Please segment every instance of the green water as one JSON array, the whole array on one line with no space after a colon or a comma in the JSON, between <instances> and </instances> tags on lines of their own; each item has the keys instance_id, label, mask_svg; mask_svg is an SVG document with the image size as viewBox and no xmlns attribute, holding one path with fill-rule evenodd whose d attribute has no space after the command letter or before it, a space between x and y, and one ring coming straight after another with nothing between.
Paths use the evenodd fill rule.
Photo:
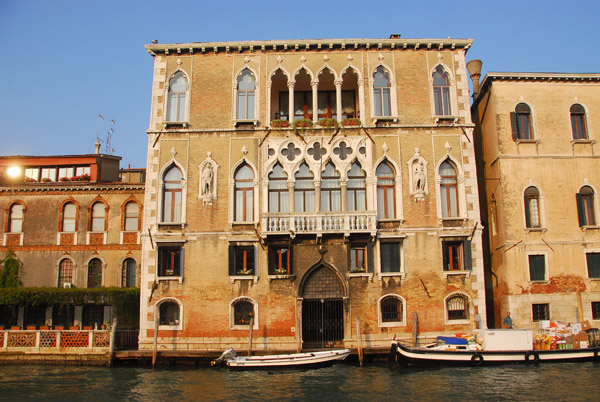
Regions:
<instances>
[{"instance_id":1,"label":"green water","mask_svg":"<svg viewBox=\"0 0 600 402\"><path fill-rule=\"evenodd\" d=\"M533 401L600 401L600 363L563 363L532 366L520 365L430 369L398 368L384 364L361 367L344 364L321 369L303 370L234 372L223 368L160 367L156 369L141 367L118 367L114 368L47 366L0 366L0 400L27 401L279 401Z\"/></svg>"}]
</instances>

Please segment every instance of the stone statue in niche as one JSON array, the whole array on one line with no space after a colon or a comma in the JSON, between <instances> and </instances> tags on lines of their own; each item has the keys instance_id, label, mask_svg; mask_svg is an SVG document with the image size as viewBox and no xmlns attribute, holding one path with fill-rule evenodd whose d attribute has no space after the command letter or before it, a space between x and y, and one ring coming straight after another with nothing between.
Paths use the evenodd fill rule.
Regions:
<instances>
[{"instance_id":1,"label":"stone statue in niche","mask_svg":"<svg viewBox=\"0 0 600 402\"><path fill-rule=\"evenodd\" d=\"M409 172L410 194L413 195L416 202L423 201L428 193L427 172L427 168L428 162L421 156L418 148L415 148L415 154L408 162Z\"/></svg>"},{"instance_id":2,"label":"stone statue in niche","mask_svg":"<svg viewBox=\"0 0 600 402\"><path fill-rule=\"evenodd\" d=\"M212 158L212 152L207 152L207 157L199 166L200 179L199 194L199 198L202 199L204 205L212 205L212 200L217 198L217 171L219 166Z\"/></svg>"}]
</instances>

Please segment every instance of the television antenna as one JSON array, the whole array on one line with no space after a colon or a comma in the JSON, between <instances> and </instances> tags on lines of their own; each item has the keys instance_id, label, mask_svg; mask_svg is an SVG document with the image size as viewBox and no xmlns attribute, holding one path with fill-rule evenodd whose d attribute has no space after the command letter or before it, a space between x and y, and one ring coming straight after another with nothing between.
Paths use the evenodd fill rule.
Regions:
<instances>
[{"instance_id":1,"label":"television antenna","mask_svg":"<svg viewBox=\"0 0 600 402\"><path fill-rule=\"evenodd\" d=\"M101 122L105 120L104 116L100 112L98 115L98 124L97 133L96 137L99 142L104 144L104 148L105 154L112 155L116 149L112 148L111 141L112 136L115 132L116 121L113 119L111 119L109 128L106 134L106 138L104 141L99 138L99 134Z\"/></svg>"}]
</instances>

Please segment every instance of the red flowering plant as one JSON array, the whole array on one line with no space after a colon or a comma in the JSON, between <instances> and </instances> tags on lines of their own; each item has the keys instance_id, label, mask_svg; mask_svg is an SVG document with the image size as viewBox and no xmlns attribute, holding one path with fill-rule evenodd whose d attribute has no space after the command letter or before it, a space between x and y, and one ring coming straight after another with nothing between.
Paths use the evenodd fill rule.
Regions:
<instances>
[{"instance_id":1,"label":"red flowering plant","mask_svg":"<svg viewBox=\"0 0 600 402\"><path fill-rule=\"evenodd\" d=\"M283 120L278 119L271 121L271 126L274 128L286 128L290 126L288 121L287 120Z\"/></svg>"}]
</instances>

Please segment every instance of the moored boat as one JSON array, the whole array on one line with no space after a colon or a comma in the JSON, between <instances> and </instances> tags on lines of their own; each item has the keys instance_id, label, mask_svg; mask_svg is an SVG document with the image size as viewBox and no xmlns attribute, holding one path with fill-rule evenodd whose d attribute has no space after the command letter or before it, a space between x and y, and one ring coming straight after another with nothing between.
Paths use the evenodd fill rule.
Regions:
<instances>
[{"instance_id":1,"label":"moored boat","mask_svg":"<svg viewBox=\"0 0 600 402\"><path fill-rule=\"evenodd\" d=\"M392 340L391 356L397 362L402 364L424 366L451 365L470 365L474 366L510 363L524 363L528 364L546 362L581 361L600 361L600 347L593 347L574 349L541 350L533 348L531 340L531 330L485 330L478 333L481 344L470 344L466 342L436 342L420 347L409 347L396 340Z\"/></svg>"},{"instance_id":2,"label":"moored boat","mask_svg":"<svg viewBox=\"0 0 600 402\"><path fill-rule=\"evenodd\" d=\"M302 353L258 356L237 356L232 348L228 348L219 359L213 361L213 365L222 362L232 369L257 369L280 368L310 368L327 366L343 360L351 353L351 349L343 349L320 351Z\"/></svg>"}]
</instances>

